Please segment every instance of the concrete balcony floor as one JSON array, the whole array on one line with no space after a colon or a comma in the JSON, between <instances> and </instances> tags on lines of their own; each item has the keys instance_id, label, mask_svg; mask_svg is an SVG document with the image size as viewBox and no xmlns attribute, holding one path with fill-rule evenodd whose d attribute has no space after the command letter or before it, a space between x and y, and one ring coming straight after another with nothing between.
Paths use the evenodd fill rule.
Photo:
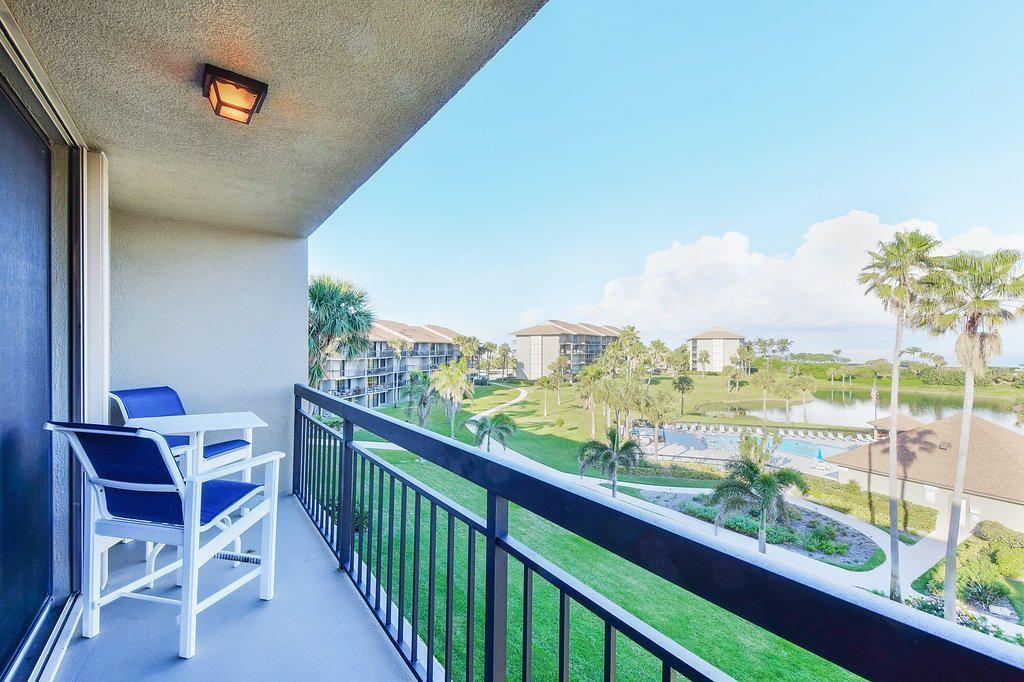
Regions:
<instances>
[{"instance_id":1,"label":"concrete balcony floor","mask_svg":"<svg viewBox=\"0 0 1024 682\"><path fill-rule=\"evenodd\" d=\"M230 680L332 679L409 680L413 677L347 577L337 570L337 563L293 496L282 497L279 512L276 597L268 603L258 599L258 578L199 615L197 656L187 661L177 657L178 635L176 606L122 598L101 609L101 634L89 640L75 634L57 676L61 680L136 679ZM135 542L111 549L108 590L140 576L144 570L144 544ZM228 562L213 560L200 571L200 599L226 584L248 567L244 564L235 569ZM158 580L152 594L177 598L173 574ZM259 548L258 526L243 537L243 550ZM161 564L173 558L173 548L167 548L159 559Z\"/></svg>"}]
</instances>

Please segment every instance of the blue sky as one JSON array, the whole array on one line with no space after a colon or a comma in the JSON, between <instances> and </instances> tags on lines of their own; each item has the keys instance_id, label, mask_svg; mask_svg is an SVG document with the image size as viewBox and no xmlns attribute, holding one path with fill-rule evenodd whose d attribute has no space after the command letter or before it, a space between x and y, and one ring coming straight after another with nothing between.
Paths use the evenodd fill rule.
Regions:
<instances>
[{"instance_id":1,"label":"blue sky","mask_svg":"<svg viewBox=\"0 0 1024 682\"><path fill-rule=\"evenodd\" d=\"M890 344L884 316L867 306L854 287L844 288L873 240L908 222L934 230L957 246L1024 245L1022 179L1024 100L1018 78L1024 68L1024 4L1018 3L636 3L552 0L480 73L331 217L310 240L310 271L344 275L369 289L378 316L415 323L436 322L501 343L520 324L547 317L635 324L647 338L658 336L674 343L710 324L725 324L745 334L794 337L798 350L850 349L856 356L875 356ZM1007 356L1024 355L1024 339L1016 329L1007 334ZM920 338L921 344L945 351L952 341Z\"/></svg>"}]
</instances>

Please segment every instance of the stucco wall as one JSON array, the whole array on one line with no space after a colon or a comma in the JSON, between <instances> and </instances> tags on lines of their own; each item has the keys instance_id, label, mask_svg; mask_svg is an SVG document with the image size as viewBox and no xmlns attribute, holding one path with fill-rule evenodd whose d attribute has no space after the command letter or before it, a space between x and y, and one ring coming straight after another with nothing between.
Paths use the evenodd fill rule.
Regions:
<instances>
[{"instance_id":1,"label":"stucco wall","mask_svg":"<svg viewBox=\"0 0 1024 682\"><path fill-rule=\"evenodd\" d=\"M178 390L189 412L203 412L252 410L270 425L255 432L255 453L280 450L288 454L282 473L282 488L290 486L293 384L304 379L306 364L306 313L307 243L305 239L226 229L116 211L111 211L110 268L111 289L110 354L112 389L168 384Z\"/></svg>"}]
</instances>

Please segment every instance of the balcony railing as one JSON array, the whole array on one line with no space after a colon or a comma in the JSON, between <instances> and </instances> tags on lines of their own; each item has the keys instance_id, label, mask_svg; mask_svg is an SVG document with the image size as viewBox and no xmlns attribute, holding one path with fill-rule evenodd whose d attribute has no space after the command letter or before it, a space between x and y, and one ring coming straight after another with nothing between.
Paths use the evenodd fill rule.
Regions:
<instances>
[{"instance_id":1,"label":"balcony railing","mask_svg":"<svg viewBox=\"0 0 1024 682\"><path fill-rule=\"evenodd\" d=\"M385 366L381 367L367 368L366 373L367 376L373 376L380 375L393 372L394 370L390 367Z\"/></svg>"},{"instance_id":2,"label":"balcony railing","mask_svg":"<svg viewBox=\"0 0 1024 682\"><path fill-rule=\"evenodd\" d=\"M475 647L483 645L483 679L504 681L508 668L530 678L533 657L532 634L537 580L557 591L558 679L568 679L571 652L569 620L572 606L581 607L604 624L603 668L606 681L615 677L616 639L625 636L657 659L665 681L680 673L691 679L724 679L728 676L514 538L515 528L509 525L510 502L636 565L848 670L868 678L944 678L954 672L976 679L1019 679L1024 658L1015 647L851 587L826 582L816 576L692 530L585 488L572 488L531 468L491 458L474 448L301 385L295 385L294 491L322 536L403 658L418 679L474 678ZM477 516L352 441L358 426L482 488L487 494L486 517ZM522 646L509 648L509 560L522 564ZM328 428L303 407L304 402L342 418L340 430ZM477 542L483 546L483 590L477 594ZM476 609L484 608L482 639L477 628ZM455 671L453 653L462 650L464 662ZM460 604L460 622L455 626L453 604ZM455 594L454 572L465 589ZM519 660L508 661L511 650Z\"/></svg>"}]
</instances>

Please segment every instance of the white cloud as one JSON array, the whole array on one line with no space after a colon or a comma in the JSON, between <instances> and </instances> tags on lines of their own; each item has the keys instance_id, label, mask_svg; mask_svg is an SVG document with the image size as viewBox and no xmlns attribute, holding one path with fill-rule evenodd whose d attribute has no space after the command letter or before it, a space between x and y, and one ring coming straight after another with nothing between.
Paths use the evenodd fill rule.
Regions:
<instances>
[{"instance_id":1,"label":"white cloud","mask_svg":"<svg viewBox=\"0 0 1024 682\"><path fill-rule=\"evenodd\" d=\"M518 316L518 324L523 327L535 325L543 319L543 311L539 308L530 308L522 311Z\"/></svg>"},{"instance_id":2,"label":"white cloud","mask_svg":"<svg viewBox=\"0 0 1024 682\"><path fill-rule=\"evenodd\" d=\"M734 328L741 333L769 333L807 339L808 344L800 343L804 351L843 337L842 331L887 329L892 322L874 298L866 295L855 279L866 260L865 252L898 230L916 228L939 235L936 223L914 219L897 224L885 224L874 214L853 210L848 214L810 225L795 251L772 256L751 250L749 237L739 232L728 232L720 236L703 236L691 243L676 242L647 256L641 273L612 279L605 284L600 301L577 311L580 316L613 323L636 325L646 337L684 338L686 334L717 325ZM1000 235L983 226L945 239L945 250L970 249L991 250L998 247L1024 248L1024 234Z\"/></svg>"}]
</instances>

